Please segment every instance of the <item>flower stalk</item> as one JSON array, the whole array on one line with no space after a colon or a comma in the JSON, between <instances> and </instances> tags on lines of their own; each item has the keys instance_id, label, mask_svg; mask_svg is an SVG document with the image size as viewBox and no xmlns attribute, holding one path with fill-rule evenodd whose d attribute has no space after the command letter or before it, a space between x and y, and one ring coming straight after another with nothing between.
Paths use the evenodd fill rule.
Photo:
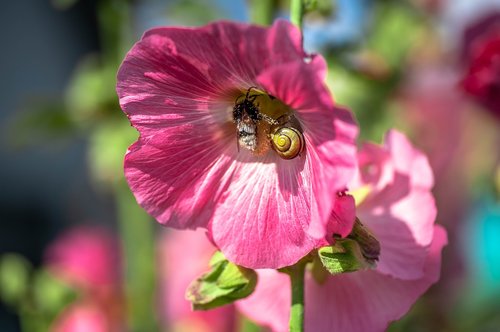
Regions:
<instances>
[{"instance_id":1,"label":"flower stalk","mask_svg":"<svg viewBox=\"0 0 500 332\"><path fill-rule=\"evenodd\" d=\"M290 332L304 332L304 280L305 268L307 261L302 260L288 269L287 272L289 274L291 282L291 287L292 299L291 303L289 327ZM303 0L291 0L290 7L290 19L293 24L298 27L302 33L302 27L304 11L304 5Z\"/></svg>"},{"instance_id":2,"label":"flower stalk","mask_svg":"<svg viewBox=\"0 0 500 332\"><path fill-rule=\"evenodd\" d=\"M304 11L305 7L304 4L304 0L291 0L290 7L290 19L292 23L296 26L302 31L302 27Z\"/></svg>"},{"instance_id":3,"label":"flower stalk","mask_svg":"<svg viewBox=\"0 0 500 332\"><path fill-rule=\"evenodd\" d=\"M149 222L149 218L136 203L134 198L129 190L123 180L119 180L115 185L116 202L118 210L118 219L125 259L125 289L127 301L127 309L129 312L129 320L127 324L130 330L139 331L158 331L157 323L151 310L150 309L151 303L154 303L155 272L153 263L154 259L154 239L153 224Z\"/></svg>"},{"instance_id":4,"label":"flower stalk","mask_svg":"<svg viewBox=\"0 0 500 332\"><path fill-rule=\"evenodd\" d=\"M305 268L308 261L302 260L295 265L287 268L287 274L290 276L292 297L291 305L289 326L290 328L290 332L304 332L304 280Z\"/></svg>"}]
</instances>

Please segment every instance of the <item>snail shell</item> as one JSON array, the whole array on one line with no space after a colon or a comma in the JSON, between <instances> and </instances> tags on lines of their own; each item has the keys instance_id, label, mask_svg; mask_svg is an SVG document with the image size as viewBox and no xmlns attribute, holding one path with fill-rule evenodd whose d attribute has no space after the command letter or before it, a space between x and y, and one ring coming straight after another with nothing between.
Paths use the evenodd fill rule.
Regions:
<instances>
[{"instance_id":1,"label":"snail shell","mask_svg":"<svg viewBox=\"0 0 500 332\"><path fill-rule=\"evenodd\" d=\"M303 150L305 146L305 142L303 134L296 128L292 127L284 126L280 126L273 129L271 133L271 144L273 148L281 158L286 159L292 159L298 156Z\"/></svg>"}]
</instances>

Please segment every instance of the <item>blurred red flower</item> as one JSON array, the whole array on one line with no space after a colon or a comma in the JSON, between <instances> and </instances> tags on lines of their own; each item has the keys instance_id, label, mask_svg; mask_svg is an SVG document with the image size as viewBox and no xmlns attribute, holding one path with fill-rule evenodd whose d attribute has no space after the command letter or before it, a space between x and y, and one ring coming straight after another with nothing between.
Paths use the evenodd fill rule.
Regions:
<instances>
[{"instance_id":1,"label":"blurred red flower","mask_svg":"<svg viewBox=\"0 0 500 332\"><path fill-rule=\"evenodd\" d=\"M466 73L461 83L462 88L480 104L490 111L500 120L500 13L495 13L481 20L467 29L465 33L464 44L464 54L466 65Z\"/></svg>"}]
</instances>

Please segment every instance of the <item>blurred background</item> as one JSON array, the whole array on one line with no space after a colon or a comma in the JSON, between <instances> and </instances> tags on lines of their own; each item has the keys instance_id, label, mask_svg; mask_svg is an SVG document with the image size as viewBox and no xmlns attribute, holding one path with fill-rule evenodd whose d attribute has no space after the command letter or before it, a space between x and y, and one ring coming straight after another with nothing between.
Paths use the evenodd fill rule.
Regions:
<instances>
[{"instance_id":1,"label":"blurred background","mask_svg":"<svg viewBox=\"0 0 500 332\"><path fill-rule=\"evenodd\" d=\"M119 107L115 89L115 76L121 60L146 29L160 25L199 26L220 18L269 25L275 17L288 17L289 3L285 0L183 0L22 0L3 3L0 13L0 40L4 41L0 54L0 161L0 331L261 331L259 327L239 315L231 305L208 313L191 313L182 295L188 283L205 269L211 248L200 232L181 234L163 229L139 208L124 182L122 162L126 148L138 137ZM328 84L336 101L353 110L361 128L361 140L381 141L385 130L394 127L403 131L428 155L436 176L435 192L439 212L437 222L446 227L451 241L444 251L441 281L419 300L406 317L390 326L390 331L500 331L500 1L490 0L312 0L304 24L304 40L306 51L323 53L329 64ZM183 266L186 242L199 263ZM186 270L181 277L172 270Z\"/></svg>"}]
</instances>

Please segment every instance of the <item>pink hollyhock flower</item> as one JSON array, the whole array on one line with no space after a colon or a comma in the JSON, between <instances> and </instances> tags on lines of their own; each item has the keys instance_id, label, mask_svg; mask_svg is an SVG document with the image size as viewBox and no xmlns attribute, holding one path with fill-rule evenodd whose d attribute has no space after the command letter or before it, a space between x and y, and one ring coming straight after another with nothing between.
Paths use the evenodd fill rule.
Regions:
<instances>
[{"instance_id":1,"label":"pink hollyhock flower","mask_svg":"<svg viewBox=\"0 0 500 332\"><path fill-rule=\"evenodd\" d=\"M380 242L381 250L377 268L333 276L329 275L323 283L318 283L309 272L306 276L305 295L305 331L383 331L390 321L396 320L406 313L414 302L439 278L441 250L447 241L446 232L440 227L434 225L436 211L431 191L433 176L425 156L413 147L402 134L392 131L387 136L383 148L373 144L366 144L358 155L359 167L358 179L352 185L353 190L360 187L365 196L358 200L357 214L364 225L370 228ZM290 302L290 284L288 276L273 270L261 270L256 291L248 298L237 303L238 308L257 322L268 325L275 331L287 331Z\"/></svg>"},{"instance_id":2,"label":"pink hollyhock flower","mask_svg":"<svg viewBox=\"0 0 500 332\"><path fill-rule=\"evenodd\" d=\"M50 330L52 332L110 332L111 330L107 320L106 314L105 314L97 307L91 305L81 304L73 305L64 310L62 314L55 321Z\"/></svg>"},{"instance_id":3,"label":"pink hollyhock flower","mask_svg":"<svg viewBox=\"0 0 500 332\"><path fill-rule=\"evenodd\" d=\"M106 288L118 285L120 278L120 273L121 269L119 248L117 240L110 232L103 228L95 227L77 227L63 234L53 243L48 247L45 256L48 268L56 275L60 278L78 287L93 290L104 287Z\"/></svg>"},{"instance_id":4,"label":"pink hollyhock flower","mask_svg":"<svg viewBox=\"0 0 500 332\"><path fill-rule=\"evenodd\" d=\"M311 56L305 61L306 55L302 49L300 31L287 22L278 20L271 28L228 22L216 22L200 28L160 28L149 30L127 55L118 73L117 90L122 108L140 134L139 140L129 148L125 158L125 175L138 203L162 224L179 229L206 227L212 240L228 259L242 266L253 268L277 268L293 264L315 247L317 239L325 236L327 222L338 192L344 190L355 169L355 139L357 128L350 113L336 106L323 82L326 71L324 60L319 56ZM291 149L297 148L293 159L281 159L273 146L271 137L279 137L274 130L282 126L293 128L287 133L293 137ZM344 220L333 230L342 235L348 234L354 220Z\"/></svg>"},{"instance_id":5,"label":"pink hollyhock flower","mask_svg":"<svg viewBox=\"0 0 500 332\"><path fill-rule=\"evenodd\" d=\"M185 299L186 290L191 282L208 270L209 261L216 249L208 240L202 230L196 231L175 231L164 234L159 241L158 261L159 273L159 293L160 317L167 329L175 331L218 332L230 332L235 330L235 310L234 305L227 305L219 308L206 311L192 311L190 302Z\"/></svg>"}]
</instances>

